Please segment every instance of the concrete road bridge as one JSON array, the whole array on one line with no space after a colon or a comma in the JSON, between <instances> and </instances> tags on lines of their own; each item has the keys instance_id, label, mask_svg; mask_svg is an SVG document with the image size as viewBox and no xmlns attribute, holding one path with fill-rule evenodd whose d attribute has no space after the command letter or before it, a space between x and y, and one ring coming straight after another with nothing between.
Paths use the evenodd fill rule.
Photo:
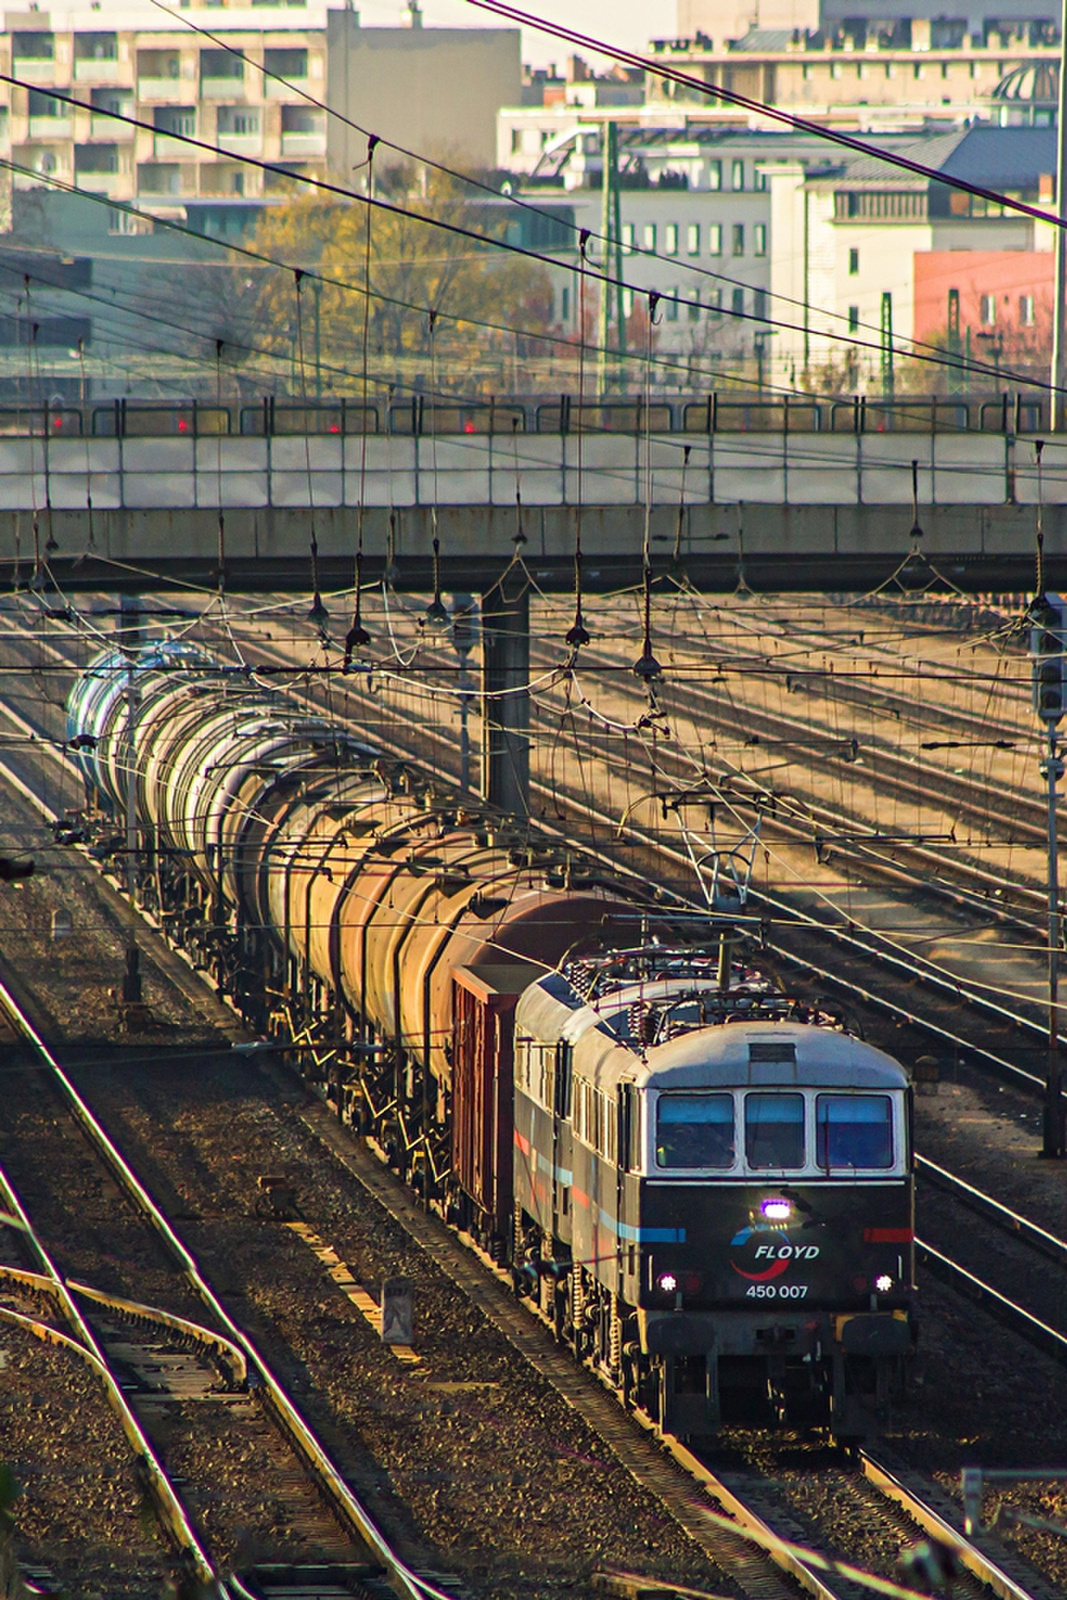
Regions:
<instances>
[{"instance_id":1,"label":"concrete road bridge","mask_svg":"<svg viewBox=\"0 0 1067 1600\"><path fill-rule=\"evenodd\" d=\"M220 566L233 592L311 588L309 549L314 534L322 589L350 585L362 502L366 579L389 571L399 586L424 590L433 584L433 538L438 539L442 587L489 589L512 558L517 538L540 587L562 591L572 587L576 529L580 519L585 581L590 590L608 590L639 580L647 510L656 570L682 569L699 588L728 593L743 579L752 590L863 591L886 580L914 550L903 581L979 592L1025 590L1033 585L1036 512L1041 502L1048 583L1067 588L1067 435L1042 442L1010 431L773 432L533 433L286 435L0 437L0 581L25 584L45 562L61 588L144 591L174 583L217 587ZM913 480L922 536L913 534Z\"/></svg>"}]
</instances>

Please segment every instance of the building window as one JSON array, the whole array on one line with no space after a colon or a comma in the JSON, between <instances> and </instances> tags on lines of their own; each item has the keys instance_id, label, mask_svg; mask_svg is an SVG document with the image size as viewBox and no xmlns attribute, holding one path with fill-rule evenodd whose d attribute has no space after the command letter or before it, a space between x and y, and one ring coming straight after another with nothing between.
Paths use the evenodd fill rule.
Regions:
<instances>
[{"instance_id":1,"label":"building window","mask_svg":"<svg viewBox=\"0 0 1067 1600\"><path fill-rule=\"evenodd\" d=\"M853 247L849 249L849 263L848 267L849 275L858 275L859 271L859 252L858 248Z\"/></svg>"},{"instance_id":2,"label":"building window","mask_svg":"<svg viewBox=\"0 0 1067 1600\"><path fill-rule=\"evenodd\" d=\"M765 224L759 223L754 225L753 232L753 244L754 254L758 257L766 256L767 232Z\"/></svg>"},{"instance_id":3,"label":"building window","mask_svg":"<svg viewBox=\"0 0 1067 1600\"><path fill-rule=\"evenodd\" d=\"M983 324L990 327L995 326L996 320L996 296L991 294L985 294L980 297L980 319Z\"/></svg>"},{"instance_id":4,"label":"building window","mask_svg":"<svg viewBox=\"0 0 1067 1600\"><path fill-rule=\"evenodd\" d=\"M259 109L253 108L220 106L218 110L217 123L218 134L239 135L255 135L259 133ZM293 108L282 107L282 132L293 131L286 127L285 113Z\"/></svg>"},{"instance_id":5,"label":"building window","mask_svg":"<svg viewBox=\"0 0 1067 1600\"><path fill-rule=\"evenodd\" d=\"M762 192L767 192L769 188L769 182L768 175L765 169L757 167L754 171L754 186L757 191Z\"/></svg>"},{"instance_id":6,"label":"building window","mask_svg":"<svg viewBox=\"0 0 1067 1600\"><path fill-rule=\"evenodd\" d=\"M153 116L154 127L158 133L191 137L196 136L196 107L160 107L155 109Z\"/></svg>"},{"instance_id":7,"label":"building window","mask_svg":"<svg viewBox=\"0 0 1067 1600\"><path fill-rule=\"evenodd\" d=\"M722 160L715 159L708 162L708 188L713 191L719 191L722 187Z\"/></svg>"},{"instance_id":8,"label":"building window","mask_svg":"<svg viewBox=\"0 0 1067 1600\"><path fill-rule=\"evenodd\" d=\"M306 49L292 48L267 48L264 52L264 66L267 76L272 75L286 79L299 79L308 77L308 53Z\"/></svg>"},{"instance_id":9,"label":"building window","mask_svg":"<svg viewBox=\"0 0 1067 1600\"><path fill-rule=\"evenodd\" d=\"M768 298L767 290L762 289L758 289L754 291L754 299L753 303L755 315L760 318L765 320L767 316Z\"/></svg>"},{"instance_id":10,"label":"building window","mask_svg":"<svg viewBox=\"0 0 1067 1600\"><path fill-rule=\"evenodd\" d=\"M708 228L709 254L714 257L722 256L722 225L717 223L711 223Z\"/></svg>"},{"instance_id":11,"label":"building window","mask_svg":"<svg viewBox=\"0 0 1067 1600\"><path fill-rule=\"evenodd\" d=\"M657 244L657 225L654 223L645 223L642 231L643 249L647 252L655 252Z\"/></svg>"},{"instance_id":12,"label":"building window","mask_svg":"<svg viewBox=\"0 0 1067 1600\"><path fill-rule=\"evenodd\" d=\"M181 65L179 52L172 50L138 50L137 55L137 74L139 78L154 80L176 80L180 77Z\"/></svg>"},{"instance_id":13,"label":"building window","mask_svg":"<svg viewBox=\"0 0 1067 1600\"><path fill-rule=\"evenodd\" d=\"M227 50L206 49L201 52L200 62L201 78L210 80L243 78L244 62L242 57Z\"/></svg>"},{"instance_id":14,"label":"building window","mask_svg":"<svg viewBox=\"0 0 1067 1600\"><path fill-rule=\"evenodd\" d=\"M74 169L76 174L114 174L119 172L119 155L118 146L113 144L74 145Z\"/></svg>"},{"instance_id":15,"label":"building window","mask_svg":"<svg viewBox=\"0 0 1067 1600\"><path fill-rule=\"evenodd\" d=\"M634 291L626 286L622 293L622 300L623 316L628 318L633 314L634 302Z\"/></svg>"},{"instance_id":16,"label":"building window","mask_svg":"<svg viewBox=\"0 0 1067 1600\"><path fill-rule=\"evenodd\" d=\"M1035 299L1033 295L1021 295L1019 303L1019 320L1021 325L1031 327L1035 325Z\"/></svg>"},{"instance_id":17,"label":"building window","mask_svg":"<svg viewBox=\"0 0 1067 1600\"><path fill-rule=\"evenodd\" d=\"M733 242L732 253L734 257L739 257L744 255L745 249L745 229L743 224L734 224L732 232L732 238Z\"/></svg>"},{"instance_id":18,"label":"building window","mask_svg":"<svg viewBox=\"0 0 1067 1600\"><path fill-rule=\"evenodd\" d=\"M722 297L722 289L714 288L707 292L708 315L711 320L717 320L721 319Z\"/></svg>"},{"instance_id":19,"label":"building window","mask_svg":"<svg viewBox=\"0 0 1067 1600\"><path fill-rule=\"evenodd\" d=\"M841 78L842 74L842 67L841 63L837 61L833 61L830 65L830 78L836 80Z\"/></svg>"},{"instance_id":20,"label":"building window","mask_svg":"<svg viewBox=\"0 0 1067 1600\"><path fill-rule=\"evenodd\" d=\"M281 134L315 135L321 137L325 136L325 112L306 105L283 105L281 109ZM247 114L255 118L255 126L247 131L259 132L259 112L255 111Z\"/></svg>"},{"instance_id":21,"label":"building window","mask_svg":"<svg viewBox=\"0 0 1067 1600\"><path fill-rule=\"evenodd\" d=\"M665 225L664 240L664 250L667 255L674 256L678 255L679 241L679 232L677 224L672 223Z\"/></svg>"},{"instance_id":22,"label":"building window","mask_svg":"<svg viewBox=\"0 0 1067 1600\"><path fill-rule=\"evenodd\" d=\"M699 223L692 223L687 226L686 238L687 242L687 254L692 257L699 256L701 245L701 228Z\"/></svg>"},{"instance_id":23,"label":"building window","mask_svg":"<svg viewBox=\"0 0 1067 1600\"><path fill-rule=\"evenodd\" d=\"M732 290L731 304L732 306L732 311L734 315L743 315L745 310L745 292L743 288L736 288Z\"/></svg>"},{"instance_id":24,"label":"building window","mask_svg":"<svg viewBox=\"0 0 1067 1600\"><path fill-rule=\"evenodd\" d=\"M51 32L14 32L12 39L12 51L14 58L27 60L44 61L54 60L55 51L54 36Z\"/></svg>"},{"instance_id":25,"label":"building window","mask_svg":"<svg viewBox=\"0 0 1067 1600\"><path fill-rule=\"evenodd\" d=\"M853 305L848 307L848 325L850 334L858 332L860 319L858 306Z\"/></svg>"},{"instance_id":26,"label":"building window","mask_svg":"<svg viewBox=\"0 0 1067 1600\"><path fill-rule=\"evenodd\" d=\"M925 72L924 64L916 63L913 67L913 76L915 80L920 80L924 78Z\"/></svg>"},{"instance_id":27,"label":"building window","mask_svg":"<svg viewBox=\"0 0 1067 1600\"><path fill-rule=\"evenodd\" d=\"M678 322L679 308L678 302L679 294L678 285L674 285L667 292L665 311L665 319L669 322Z\"/></svg>"},{"instance_id":28,"label":"building window","mask_svg":"<svg viewBox=\"0 0 1067 1600\"><path fill-rule=\"evenodd\" d=\"M701 309L699 289L691 289L689 293L688 318L690 322L696 322L699 318Z\"/></svg>"},{"instance_id":29,"label":"building window","mask_svg":"<svg viewBox=\"0 0 1067 1600\"><path fill-rule=\"evenodd\" d=\"M885 64L885 75L886 79L891 79L895 77L896 73L896 64L891 62Z\"/></svg>"},{"instance_id":30,"label":"building window","mask_svg":"<svg viewBox=\"0 0 1067 1600\"><path fill-rule=\"evenodd\" d=\"M66 117L69 113L67 107L51 96L36 90L30 89L28 95L28 114L32 119Z\"/></svg>"},{"instance_id":31,"label":"building window","mask_svg":"<svg viewBox=\"0 0 1067 1600\"><path fill-rule=\"evenodd\" d=\"M570 317L570 293L569 286L563 286L561 292L561 320L563 324L569 323Z\"/></svg>"},{"instance_id":32,"label":"building window","mask_svg":"<svg viewBox=\"0 0 1067 1600\"><path fill-rule=\"evenodd\" d=\"M735 191L743 191L745 186L744 177L744 164L743 160L734 160L732 163L732 189Z\"/></svg>"},{"instance_id":33,"label":"building window","mask_svg":"<svg viewBox=\"0 0 1067 1600\"><path fill-rule=\"evenodd\" d=\"M622 228L621 242L623 254L628 255L632 254L634 250L635 236L634 224L630 223L623 223Z\"/></svg>"},{"instance_id":34,"label":"building window","mask_svg":"<svg viewBox=\"0 0 1067 1600\"><path fill-rule=\"evenodd\" d=\"M116 33L107 33L96 32L75 35L74 44L74 57L76 61L110 61L117 60L118 52L118 38Z\"/></svg>"}]
</instances>

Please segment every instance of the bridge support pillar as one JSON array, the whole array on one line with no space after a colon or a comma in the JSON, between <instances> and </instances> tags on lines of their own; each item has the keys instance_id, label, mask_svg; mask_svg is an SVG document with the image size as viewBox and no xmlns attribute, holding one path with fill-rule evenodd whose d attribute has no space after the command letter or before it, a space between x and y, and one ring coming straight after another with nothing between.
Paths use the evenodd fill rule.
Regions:
<instances>
[{"instance_id":1,"label":"bridge support pillar","mask_svg":"<svg viewBox=\"0 0 1067 1600\"><path fill-rule=\"evenodd\" d=\"M483 670L484 705L482 759L482 797L489 803L522 818L529 816L529 683L530 633L528 581L521 569L513 569L482 594Z\"/></svg>"}]
</instances>

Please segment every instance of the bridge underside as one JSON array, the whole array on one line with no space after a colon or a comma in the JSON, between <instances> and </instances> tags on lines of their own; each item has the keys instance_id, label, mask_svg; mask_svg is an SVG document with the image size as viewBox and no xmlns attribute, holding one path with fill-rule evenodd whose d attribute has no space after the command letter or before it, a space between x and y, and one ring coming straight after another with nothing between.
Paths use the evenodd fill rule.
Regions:
<instances>
[{"instance_id":1,"label":"bridge underside","mask_svg":"<svg viewBox=\"0 0 1067 1600\"><path fill-rule=\"evenodd\" d=\"M920 509L921 536L913 536L910 505L735 505L656 506L649 521L654 572L663 579L682 575L701 591L726 593L741 585L760 592L865 592L896 576L905 589L977 593L1029 591L1035 586L1035 505L940 505ZM310 544L315 538L319 586L324 592L353 586L359 512L351 507L226 509L200 508L97 509L92 515L81 509L0 510L0 581L10 588L40 580L66 591L105 590L136 593L189 586L215 591L222 580L231 592L310 591L314 586ZM429 591L434 583L433 539L438 538L441 589L485 590L519 554L540 589L562 593L573 589L577 511L571 506L509 508L483 505L366 509L363 527L364 581L373 583L388 573L398 588ZM586 507L580 516L584 585L592 592L610 591L641 581L645 512L641 506ZM1044 508L1045 585L1067 588L1067 505Z\"/></svg>"}]
</instances>

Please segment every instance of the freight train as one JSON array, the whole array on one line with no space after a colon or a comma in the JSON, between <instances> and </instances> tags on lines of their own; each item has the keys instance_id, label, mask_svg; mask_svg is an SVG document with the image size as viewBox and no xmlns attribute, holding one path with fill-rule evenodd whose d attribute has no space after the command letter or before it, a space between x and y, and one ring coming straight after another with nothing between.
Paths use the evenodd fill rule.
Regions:
<instances>
[{"instance_id":1,"label":"freight train","mask_svg":"<svg viewBox=\"0 0 1067 1600\"><path fill-rule=\"evenodd\" d=\"M92 853L121 855L127 806L137 807L139 897L255 1027L299 1045L302 1064L346 1121L371 1138L419 1193L502 1264L557 1332L663 1432L701 1439L731 1421L828 1427L839 1440L861 1437L874 1411L903 1392L915 1336L910 1087L904 1068L815 1008L782 994L691 937L682 943L663 901L397 760L185 643L161 641L134 652L107 650L82 673L68 700L68 738L84 773Z\"/></svg>"}]
</instances>

